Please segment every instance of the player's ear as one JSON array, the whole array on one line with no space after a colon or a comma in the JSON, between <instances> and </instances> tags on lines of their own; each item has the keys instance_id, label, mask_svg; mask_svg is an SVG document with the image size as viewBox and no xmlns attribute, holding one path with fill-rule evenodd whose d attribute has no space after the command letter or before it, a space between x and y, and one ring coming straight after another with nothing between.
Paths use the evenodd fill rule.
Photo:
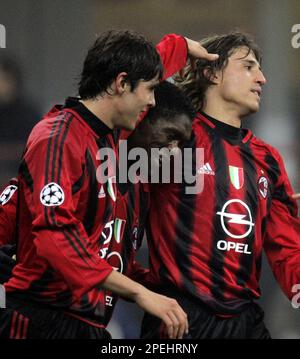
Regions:
<instances>
[{"instance_id":1,"label":"player's ear","mask_svg":"<svg viewBox=\"0 0 300 359\"><path fill-rule=\"evenodd\" d=\"M114 82L115 88L115 90L116 94L121 95L124 93L129 86L129 85L127 81L127 74L126 72L122 72L118 74Z\"/></svg>"},{"instance_id":2,"label":"player's ear","mask_svg":"<svg viewBox=\"0 0 300 359\"><path fill-rule=\"evenodd\" d=\"M212 83L215 84L219 83L220 76L219 76L218 72L214 71L210 66L206 66L203 71L204 77Z\"/></svg>"}]
</instances>

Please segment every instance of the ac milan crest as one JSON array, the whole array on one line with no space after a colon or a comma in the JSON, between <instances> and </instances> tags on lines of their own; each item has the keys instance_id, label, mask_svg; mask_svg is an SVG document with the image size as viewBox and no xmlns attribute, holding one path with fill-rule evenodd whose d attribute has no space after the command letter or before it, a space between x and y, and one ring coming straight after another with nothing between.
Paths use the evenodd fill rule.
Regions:
<instances>
[{"instance_id":1,"label":"ac milan crest","mask_svg":"<svg viewBox=\"0 0 300 359\"><path fill-rule=\"evenodd\" d=\"M263 176L262 178L261 176L258 182L258 186L259 192L264 199L267 197L268 191L268 182L266 178L266 177Z\"/></svg>"}]
</instances>

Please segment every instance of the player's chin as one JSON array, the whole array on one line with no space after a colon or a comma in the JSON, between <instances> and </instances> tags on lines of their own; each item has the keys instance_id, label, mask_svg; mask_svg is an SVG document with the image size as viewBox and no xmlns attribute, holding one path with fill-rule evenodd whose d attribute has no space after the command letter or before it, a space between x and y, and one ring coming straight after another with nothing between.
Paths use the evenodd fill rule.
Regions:
<instances>
[{"instance_id":1,"label":"player's chin","mask_svg":"<svg viewBox=\"0 0 300 359\"><path fill-rule=\"evenodd\" d=\"M258 112L260 108L260 104L256 102L257 103L252 103L252 104L248 106L249 114L252 114Z\"/></svg>"}]
</instances>

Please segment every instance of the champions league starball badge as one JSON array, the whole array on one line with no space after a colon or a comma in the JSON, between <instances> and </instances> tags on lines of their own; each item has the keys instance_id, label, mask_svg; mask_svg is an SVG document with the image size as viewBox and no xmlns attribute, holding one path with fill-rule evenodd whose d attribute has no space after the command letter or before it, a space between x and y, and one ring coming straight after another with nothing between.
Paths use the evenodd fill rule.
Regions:
<instances>
[{"instance_id":1,"label":"champions league starball badge","mask_svg":"<svg viewBox=\"0 0 300 359\"><path fill-rule=\"evenodd\" d=\"M45 206L60 206L64 201L64 197L65 199L64 193L61 187L57 184L53 182L48 184L42 189L42 190L40 194L40 199L41 203Z\"/></svg>"}]
</instances>

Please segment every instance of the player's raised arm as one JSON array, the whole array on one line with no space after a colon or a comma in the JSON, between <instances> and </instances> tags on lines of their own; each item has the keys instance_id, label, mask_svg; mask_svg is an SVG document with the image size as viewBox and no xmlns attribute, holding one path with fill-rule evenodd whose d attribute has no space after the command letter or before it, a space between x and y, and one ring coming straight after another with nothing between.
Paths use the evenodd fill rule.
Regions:
<instances>
[{"instance_id":1,"label":"player's raised arm","mask_svg":"<svg viewBox=\"0 0 300 359\"><path fill-rule=\"evenodd\" d=\"M164 36L160 42L155 46L160 56L162 63L164 67L164 73L163 80L171 76L182 69L186 64L189 56L192 60L201 58L209 61L213 61L218 59L219 55L215 54L211 54L198 42L188 38L179 35L173 34L169 34Z\"/></svg>"}]
</instances>

